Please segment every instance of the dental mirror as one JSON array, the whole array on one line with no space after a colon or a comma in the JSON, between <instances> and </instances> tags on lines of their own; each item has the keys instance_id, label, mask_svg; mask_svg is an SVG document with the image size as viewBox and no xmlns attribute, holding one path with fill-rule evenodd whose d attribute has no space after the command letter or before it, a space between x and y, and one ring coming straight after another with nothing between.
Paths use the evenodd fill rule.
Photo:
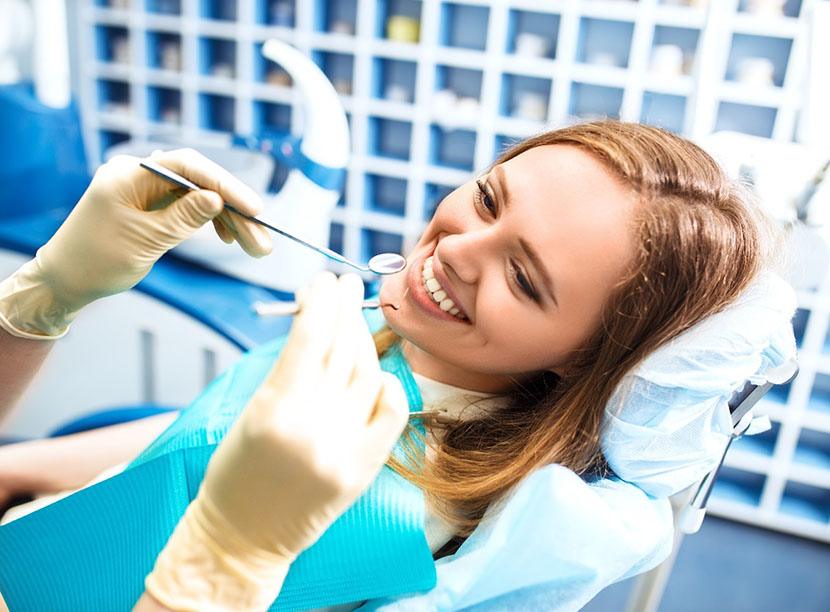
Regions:
<instances>
[{"instance_id":1,"label":"dental mirror","mask_svg":"<svg viewBox=\"0 0 830 612\"><path fill-rule=\"evenodd\" d=\"M344 264L363 272L369 272L379 275L385 275L397 273L404 269L406 265L406 260L402 255L391 253L383 253L376 255L370 259L367 266L363 266L352 261L330 249L312 244L304 240L255 217L246 214L226 203L225 208L233 213L256 223L280 235L295 241L333 260ZM149 159L142 159L139 165L166 180L184 189L191 190L199 190L199 186L165 167Z\"/></svg>"}]
</instances>

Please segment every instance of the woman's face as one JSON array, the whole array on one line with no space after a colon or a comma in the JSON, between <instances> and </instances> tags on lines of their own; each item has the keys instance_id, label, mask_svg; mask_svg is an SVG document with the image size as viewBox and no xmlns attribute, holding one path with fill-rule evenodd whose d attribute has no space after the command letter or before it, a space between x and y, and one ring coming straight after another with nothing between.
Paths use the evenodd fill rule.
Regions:
<instances>
[{"instance_id":1,"label":"woman's face","mask_svg":"<svg viewBox=\"0 0 830 612\"><path fill-rule=\"evenodd\" d=\"M443 200L411 254L405 271L386 280L381 289L381 300L401 304L400 310L383 309L389 326L405 340L404 351L415 372L448 383L485 392L506 389L516 377L545 370L560 372L566 368L570 354L587 340L599 323L604 302L625 271L634 251L631 221L635 195L587 153L573 146L550 145L532 148L452 192Z\"/></svg>"}]
</instances>

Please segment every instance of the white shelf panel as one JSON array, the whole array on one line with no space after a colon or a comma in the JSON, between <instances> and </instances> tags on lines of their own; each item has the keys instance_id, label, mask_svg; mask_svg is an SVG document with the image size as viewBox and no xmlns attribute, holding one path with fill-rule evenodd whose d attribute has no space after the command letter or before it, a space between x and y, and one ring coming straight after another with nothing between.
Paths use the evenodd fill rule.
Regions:
<instances>
[{"instance_id":1,"label":"white shelf panel","mask_svg":"<svg viewBox=\"0 0 830 612\"><path fill-rule=\"evenodd\" d=\"M710 497L708 508L710 514L724 518L741 521L770 529L825 542L830 542L830 525L824 524L818 522L778 513L767 513L757 507Z\"/></svg>"},{"instance_id":2,"label":"white shelf panel","mask_svg":"<svg viewBox=\"0 0 830 612\"><path fill-rule=\"evenodd\" d=\"M185 28L185 19L179 16L163 15L148 13L143 16L146 29L154 31L163 31L175 33L181 33Z\"/></svg>"},{"instance_id":3,"label":"white shelf panel","mask_svg":"<svg viewBox=\"0 0 830 612\"><path fill-rule=\"evenodd\" d=\"M733 29L734 33L749 34L761 36L788 38L793 38L800 33L801 23L797 18L789 17L766 17L754 15L746 13L739 13L734 16Z\"/></svg>"},{"instance_id":4,"label":"white shelf panel","mask_svg":"<svg viewBox=\"0 0 830 612\"><path fill-rule=\"evenodd\" d=\"M582 16L605 20L624 21L628 21L632 22L636 21L640 10L640 4L637 2L625 2L617 0L583 0L580 7Z\"/></svg>"},{"instance_id":5,"label":"white shelf panel","mask_svg":"<svg viewBox=\"0 0 830 612\"><path fill-rule=\"evenodd\" d=\"M777 87L753 86L741 83L728 81L722 83L718 93L719 100L730 102L755 106L776 107L780 106L785 100L787 95L783 88Z\"/></svg>"},{"instance_id":6,"label":"white shelf panel","mask_svg":"<svg viewBox=\"0 0 830 612\"><path fill-rule=\"evenodd\" d=\"M625 87L629 77L629 72L625 69L620 67L599 65L584 63L579 63L574 65L571 72L573 80L585 83L613 87Z\"/></svg>"},{"instance_id":7,"label":"white shelf panel","mask_svg":"<svg viewBox=\"0 0 830 612\"><path fill-rule=\"evenodd\" d=\"M697 8L666 5L657 5L655 12L655 21L656 25L687 28L694 29L700 29L704 27L706 23L706 10Z\"/></svg>"}]
</instances>

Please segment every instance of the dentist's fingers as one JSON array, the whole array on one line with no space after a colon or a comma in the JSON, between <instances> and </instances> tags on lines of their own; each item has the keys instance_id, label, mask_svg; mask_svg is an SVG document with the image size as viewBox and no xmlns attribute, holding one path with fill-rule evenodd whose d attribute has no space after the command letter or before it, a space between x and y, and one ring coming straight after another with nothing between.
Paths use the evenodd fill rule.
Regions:
<instances>
[{"instance_id":1,"label":"dentist's fingers","mask_svg":"<svg viewBox=\"0 0 830 612\"><path fill-rule=\"evenodd\" d=\"M327 359L326 372L326 383L334 389L345 389L352 377L355 367L359 344L361 327L366 328L361 309L364 291L363 284L360 278L355 274L350 273L339 276L337 302L333 307L337 309L337 327L332 347Z\"/></svg>"},{"instance_id":2,"label":"dentist's fingers","mask_svg":"<svg viewBox=\"0 0 830 612\"><path fill-rule=\"evenodd\" d=\"M355 362L352 377L347 390L350 405L354 407L353 414L349 415L350 423L353 427L363 430L372 418L383 384L382 372L378 361L376 348L372 337L365 322L361 317L360 325L356 327L358 332L355 344Z\"/></svg>"},{"instance_id":3,"label":"dentist's fingers","mask_svg":"<svg viewBox=\"0 0 830 612\"><path fill-rule=\"evenodd\" d=\"M408 420L409 407L405 392L399 380L392 373L381 372L381 390L369 423L366 428L365 435L366 446L375 451L375 457L367 457L372 464L370 468L379 468L385 462L404 429Z\"/></svg>"},{"instance_id":4,"label":"dentist's fingers","mask_svg":"<svg viewBox=\"0 0 830 612\"><path fill-rule=\"evenodd\" d=\"M273 247L271 237L268 231L263 227L229 210L225 209L219 216L221 221L246 253L254 257L261 257L270 253Z\"/></svg>"},{"instance_id":5,"label":"dentist's fingers","mask_svg":"<svg viewBox=\"0 0 830 612\"><path fill-rule=\"evenodd\" d=\"M188 179L201 187L218 193L222 199L243 213L254 216L263 210L262 200L256 192L225 169L193 149L178 149L165 152L156 151L150 156L153 160ZM225 210L221 215L225 226L246 253L254 257L261 257L270 253L272 249L271 235L264 228L240 216Z\"/></svg>"},{"instance_id":6,"label":"dentist's fingers","mask_svg":"<svg viewBox=\"0 0 830 612\"><path fill-rule=\"evenodd\" d=\"M202 188L217 192L224 200L245 213L254 216L262 211L263 207L262 200L256 192L225 169L200 153L192 149L179 149L165 152L156 151L151 155L152 159L167 168L183 176Z\"/></svg>"},{"instance_id":7,"label":"dentist's fingers","mask_svg":"<svg viewBox=\"0 0 830 612\"><path fill-rule=\"evenodd\" d=\"M234 237L232 233L226 228L222 222L219 217L212 219L213 226L215 231L218 236L224 243L228 244L232 244L234 241Z\"/></svg>"},{"instance_id":8,"label":"dentist's fingers","mask_svg":"<svg viewBox=\"0 0 830 612\"><path fill-rule=\"evenodd\" d=\"M287 342L271 376L286 377L286 380L296 380L298 385L307 384L320 384L320 378L324 372L325 360L331 349L337 322L337 311L331 307L335 301L337 282L335 275L329 272L324 272L315 277L310 286L297 294L300 305L300 311L294 318Z\"/></svg>"}]
</instances>

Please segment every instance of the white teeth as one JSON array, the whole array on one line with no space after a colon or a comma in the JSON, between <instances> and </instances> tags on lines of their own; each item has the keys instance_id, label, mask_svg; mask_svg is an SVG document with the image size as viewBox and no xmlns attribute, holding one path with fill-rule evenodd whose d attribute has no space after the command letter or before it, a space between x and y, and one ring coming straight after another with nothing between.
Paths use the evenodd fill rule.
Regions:
<instances>
[{"instance_id":1,"label":"white teeth","mask_svg":"<svg viewBox=\"0 0 830 612\"><path fill-rule=\"evenodd\" d=\"M466 318L447 295L447 293L442 289L440 284L434 276L432 265L433 256L425 260L422 276L424 280L424 284L434 302L437 304L442 311L448 312L460 319L466 320Z\"/></svg>"}]
</instances>

